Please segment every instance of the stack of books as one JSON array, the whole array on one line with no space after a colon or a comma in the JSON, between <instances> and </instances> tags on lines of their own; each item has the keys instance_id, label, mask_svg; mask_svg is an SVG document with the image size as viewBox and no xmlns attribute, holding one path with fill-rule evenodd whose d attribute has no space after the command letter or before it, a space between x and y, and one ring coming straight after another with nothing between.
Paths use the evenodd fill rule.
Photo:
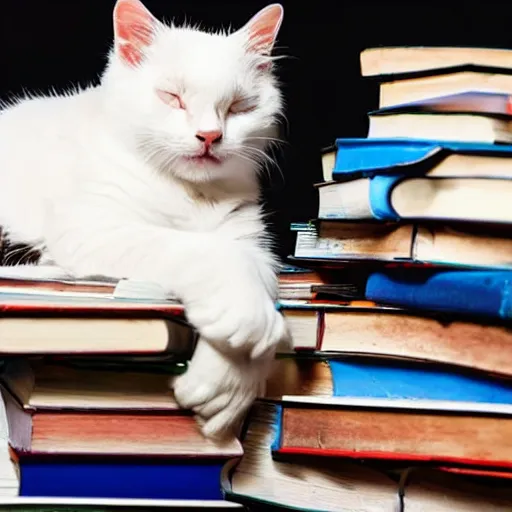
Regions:
<instances>
[{"instance_id":1,"label":"stack of books","mask_svg":"<svg viewBox=\"0 0 512 512\"><path fill-rule=\"evenodd\" d=\"M197 333L186 323L182 304L159 296L160 291L151 285L128 281L72 281L41 279L25 280L0 277L0 355L0 510L120 510L232 508L243 507L225 501L220 484L222 466L243 453L240 441L234 437L219 443L203 436L191 411L181 410L170 392L169 379L185 370L194 349Z\"/></svg>"},{"instance_id":2,"label":"stack of books","mask_svg":"<svg viewBox=\"0 0 512 512\"><path fill-rule=\"evenodd\" d=\"M314 222L291 225L296 234L295 250L282 274L281 308L292 324L296 352L281 357L290 367L282 375L297 379L285 396L283 387L256 403L246 423L242 461L232 469L225 482L227 496L255 507L284 506L307 510L366 511L512 511L512 143L512 51L484 48L372 48L361 54L362 74L376 80L380 89L380 109L369 113L369 130L367 138L341 139L323 153L324 181L316 185L319 195L319 212Z\"/></svg>"}]
</instances>

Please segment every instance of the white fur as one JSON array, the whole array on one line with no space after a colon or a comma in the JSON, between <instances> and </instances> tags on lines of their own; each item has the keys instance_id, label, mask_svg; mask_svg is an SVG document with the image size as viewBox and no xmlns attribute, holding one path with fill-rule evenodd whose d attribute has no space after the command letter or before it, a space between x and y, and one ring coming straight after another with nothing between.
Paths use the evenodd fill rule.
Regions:
<instances>
[{"instance_id":1,"label":"white fur","mask_svg":"<svg viewBox=\"0 0 512 512\"><path fill-rule=\"evenodd\" d=\"M257 173L281 107L280 95L270 71L258 67L267 57L249 50L247 28L230 35L205 33L193 29L168 27L157 23L153 42L144 51L144 59L137 67L129 66L113 51L100 85L60 96L27 98L5 109L0 116L0 225L6 227L12 239L41 246L46 260L74 276L100 275L135 278L157 282L184 302L189 319L198 329L202 337L188 372L175 383L176 398L184 406L192 408L207 421L203 431L212 435L225 431L247 409L268 372L266 368L286 330L283 319L274 306L277 290L274 258L268 248L258 201ZM225 159L222 164L195 163L182 158L198 153L202 144L194 137L197 131L221 128L225 136L214 152ZM226 111L237 93L256 98L256 106L252 112L234 115ZM187 103L186 111L163 103L156 90L178 90Z\"/></svg>"}]
</instances>

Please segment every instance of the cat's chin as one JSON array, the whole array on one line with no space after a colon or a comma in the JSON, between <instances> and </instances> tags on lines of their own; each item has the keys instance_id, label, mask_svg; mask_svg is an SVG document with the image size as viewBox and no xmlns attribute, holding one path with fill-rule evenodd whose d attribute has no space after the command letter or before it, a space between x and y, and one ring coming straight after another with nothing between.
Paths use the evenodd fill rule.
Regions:
<instances>
[{"instance_id":1,"label":"cat's chin","mask_svg":"<svg viewBox=\"0 0 512 512\"><path fill-rule=\"evenodd\" d=\"M250 182L252 185L252 177L258 174L254 164L234 154L226 154L221 157L217 156L199 157L192 157L188 155L178 158L170 171L176 178L190 183L203 184L210 182L215 182L221 180L228 180L233 183L238 182L245 183Z\"/></svg>"},{"instance_id":2,"label":"cat's chin","mask_svg":"<svg viewBox=\"0 0 512 512\"><path fill-rule=\"evenodd\" d=\"M221 165L225 159L211 154L207 154L199 156L189 156L183 157L186 163L199 168L212 167L217 167Z\"/></svg>"},{"instance_id":3,"label":"cat's chin","mask_svg":"<svg viewBox=\"0 0 512 512\"><path fill-rule=\"evenodd\" d=\"M207 155L203 156L182 156L173 167L173 174L180 179L194 183L203 183L224 177L230 158L229 156L224 157L220 157L212 155Z\"/></svg>"}]
</instances>

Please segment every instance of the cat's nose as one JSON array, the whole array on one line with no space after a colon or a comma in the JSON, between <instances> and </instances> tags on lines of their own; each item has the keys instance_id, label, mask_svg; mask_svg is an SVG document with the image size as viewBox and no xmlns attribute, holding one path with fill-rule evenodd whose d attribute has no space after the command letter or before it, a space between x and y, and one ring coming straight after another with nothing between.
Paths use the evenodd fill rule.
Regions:
<instances>
[{"instance_id":1,"label":"cat's nose","mask_svg":"<svg viewBox=\"0 0 512 512\"><path fill-rule=\"evenodd\" d=\"M221 141L223 135L221 130L210 130L208 131L198 131L195 136L198 140L204 143L208 147Z\"/></svg>"}]
</instances>

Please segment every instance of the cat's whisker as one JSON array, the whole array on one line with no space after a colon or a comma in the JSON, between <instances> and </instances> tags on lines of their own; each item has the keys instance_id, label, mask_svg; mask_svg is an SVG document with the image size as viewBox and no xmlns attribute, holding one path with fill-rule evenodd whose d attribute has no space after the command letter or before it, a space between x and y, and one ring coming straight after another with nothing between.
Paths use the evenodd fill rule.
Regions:
<instances>
[{"instance_id":1,"label":"cat's whisker","mask_svg":"<svg viewBox=\"0 0 512 512\"><path fill-rule=\"evenodd\" d=\"M267 163L268 166L262 164L262 169L266 171L267 176L270 178L272 177L272 173L271 168L276 168L284 184L285 178L283 172L277 164L276 160L271 156L262 150L253 146L244 146L244 150L251 151L258 157L262 159L263 163Z\"/></svg>"},{"instance_id":2,"label":"cat's whisker","mask_svg":"<svg viewBox=\"0 0 512 512\"><path fill-rule=\"evenodd\" d=\"M231 153L235 156L243 159L250 163L252 165L260 166L261 162L255 159L239 150L236 150Z\"/></svg>"},{"instance_id":3,"label":"cat's whisker","mask_svg":"<svg viewBox=\"0 0 512 512\"><path fill-rule=\"evenodd\" d=\"M253 146L245 146L244 149L245 151L252 152L255 156L260 158L263 162L266 162L270 164L275 164L275 160L268 154L264 151L260 149Z\"/></svg>"},{"instance_id":4,"label":"cat's whisker","mask_svg":"<svg viewBox=\"0 0 512 512\"><path fill-rule=\"evenodd\" d=\"M287 141L284 140L276 137L266 136L250 136L245 138L247 139L245 140L261 140L268 141L272 143L283 144L287 144Z\"/></svg>"}]
</instances>

